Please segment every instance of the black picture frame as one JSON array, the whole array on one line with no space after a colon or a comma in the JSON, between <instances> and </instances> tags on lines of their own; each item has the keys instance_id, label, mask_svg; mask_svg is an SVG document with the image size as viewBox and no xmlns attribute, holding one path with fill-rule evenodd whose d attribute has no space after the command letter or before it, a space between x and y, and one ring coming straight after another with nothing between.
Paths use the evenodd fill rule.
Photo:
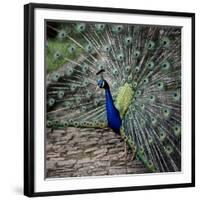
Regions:
<instances>
[{"instance_id":1,"label":"black picture frame","mask_svg":"<svg viewBox=\"0 0 200 200\"><path fill-rule=\"evenodd\" d=\"M146 10L125 9L117 8L93 7L80 6L66 5L44 4L38 4L33 3L24 5L24 195L31 197L41 196L64 195L80 194L89 193L112 192L155 189L172 188L195 187L195 13L177 12L173 12ZM192 36L192 42L191 40L192 48L191 54L192 56L192 64L191 62L192 70L192 125L191 135L192 145L192 160L191 164L192 172L192 179L191 183L172 184L164 185L150 185L128 187L106 188L93 189L75 190L57 191L35 192L34 174L34 163L35 165L34 156L34 129L35 131L34 122L34 96L35 98L34 89L35 78L34 71L34 19L35 15L34 12L36 8L54 9L63 10L67 9L69 10L94 11L112 13L112 12L119 13L140 14L145 15L168 16L186 17L191 18L192 22L191 32Z\"/></svg>"}]
</instances>

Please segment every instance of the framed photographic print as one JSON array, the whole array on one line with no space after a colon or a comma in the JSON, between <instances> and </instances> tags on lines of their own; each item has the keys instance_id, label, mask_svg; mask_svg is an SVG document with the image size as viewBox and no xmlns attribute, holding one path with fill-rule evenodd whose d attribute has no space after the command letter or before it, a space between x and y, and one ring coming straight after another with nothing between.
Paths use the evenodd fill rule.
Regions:
<instances>
[{"instance_id":1,"label":"framed photographic print","mask_svg":"<svg viewBox=\"0 0 200 200\"><path fill-rule=\"evenodd\" d=\"M190 187L195 185L195 119L194 85L195 61L195 13L189 13L125 9L42 4L29 4L24 6L24 194L28 196L40 196L123 191L183 187Z\"/></svg>"}]
</instances>

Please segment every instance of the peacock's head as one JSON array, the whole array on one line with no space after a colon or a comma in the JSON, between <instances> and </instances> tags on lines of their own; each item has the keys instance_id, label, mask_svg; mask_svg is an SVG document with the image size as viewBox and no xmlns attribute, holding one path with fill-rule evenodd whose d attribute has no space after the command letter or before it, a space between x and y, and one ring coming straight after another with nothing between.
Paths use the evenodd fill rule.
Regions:
<instances>
[{"instance_id":1,"label":"peacock's head","mask_svg":"<svg viewBox=\"0 0 200 200\"><path fill-rule=\"evenodd\" d=\"M103 72L106 72L104 71L106 70L102 69L96 73L96 75L100 75L101 79L100 77L100 80L98 80L98 84L99 88L108 89L109 87L108 83L107 82L103 77Z\"/></svg>"},{"instance_id":2,"label":"peacock's head","mask_svg":"<svg viewBox=\"0 0 200 200\"><path fill-rule=\"evenodd\" d=\"M98 84L99 88L108 89L109 87L109 86L106 80L102 79L100 79L99 81L98 79Z\"/></svg>"}]
</instances>

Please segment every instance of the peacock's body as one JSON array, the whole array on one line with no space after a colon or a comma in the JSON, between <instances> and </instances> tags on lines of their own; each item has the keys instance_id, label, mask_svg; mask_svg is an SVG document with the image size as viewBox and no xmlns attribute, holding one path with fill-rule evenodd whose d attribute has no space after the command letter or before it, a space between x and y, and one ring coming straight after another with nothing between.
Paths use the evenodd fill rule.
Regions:
<instances>
[{"instance_id":1,"label":"peacock's body","mask_svg":"<svg viewBox=\"0 0 200 200\"><path fill-rule=\"evenodd\" d=\"M120 134L137 158L141 160L153 172L168 172L181 170L181 60L181 27L169 27L138 25L66 22L60 23L47 22L48 32L52 34L52 37L47 37L47 59L46 61L48 69L47 80L47 126L53 128L65 128L70 126L77 127L86 127L101 128L110 127L115 132ZM96 90L97 85L105 90ZM101 78L98 77L98 72L100 72Z\"/></svg>"},{"instance_id":2,"label":"peacock's body","mask_svg":"<svg viewBox=\"0 0 200 200\"><path fill-rule=\"evenodd\" d=\"M102 77L99 81L98 84L100 88L104 88L105 89L106 103L106 107L107 119L108 127L110 127L114 132L119 133L120 133L120 129L122 124L122 119L121 119L119 110L115 107L108 83ZM97 73L99 73L102 71L100 70L101 71Z\"/></svg>"}]
</instances>

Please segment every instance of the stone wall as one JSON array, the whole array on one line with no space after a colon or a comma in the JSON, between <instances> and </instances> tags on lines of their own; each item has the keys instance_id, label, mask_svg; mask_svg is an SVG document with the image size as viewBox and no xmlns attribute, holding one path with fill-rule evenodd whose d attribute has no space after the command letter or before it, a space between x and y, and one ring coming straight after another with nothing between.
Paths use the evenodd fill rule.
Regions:
<instances>
[{"instance_id":1,"label":"stone wall","mask_svg":"<svg viewBox=\"0 0 200 200\"><path fill-rule=\"evenodd\" d=\"M47 130L46 148L46 178L65 177L92 176L107 175L129 174L140 173L144 173L148 172L141 162L136 159L132 160L132 154L130 150L127 151L127 157L125 156L124 149L124 143L120 136L116 134L109 129L95 129L89 128L85 129L73 128L68 128L65 130L55 130L51 132L51 130Z\"/></svg>"}]
</instances>

